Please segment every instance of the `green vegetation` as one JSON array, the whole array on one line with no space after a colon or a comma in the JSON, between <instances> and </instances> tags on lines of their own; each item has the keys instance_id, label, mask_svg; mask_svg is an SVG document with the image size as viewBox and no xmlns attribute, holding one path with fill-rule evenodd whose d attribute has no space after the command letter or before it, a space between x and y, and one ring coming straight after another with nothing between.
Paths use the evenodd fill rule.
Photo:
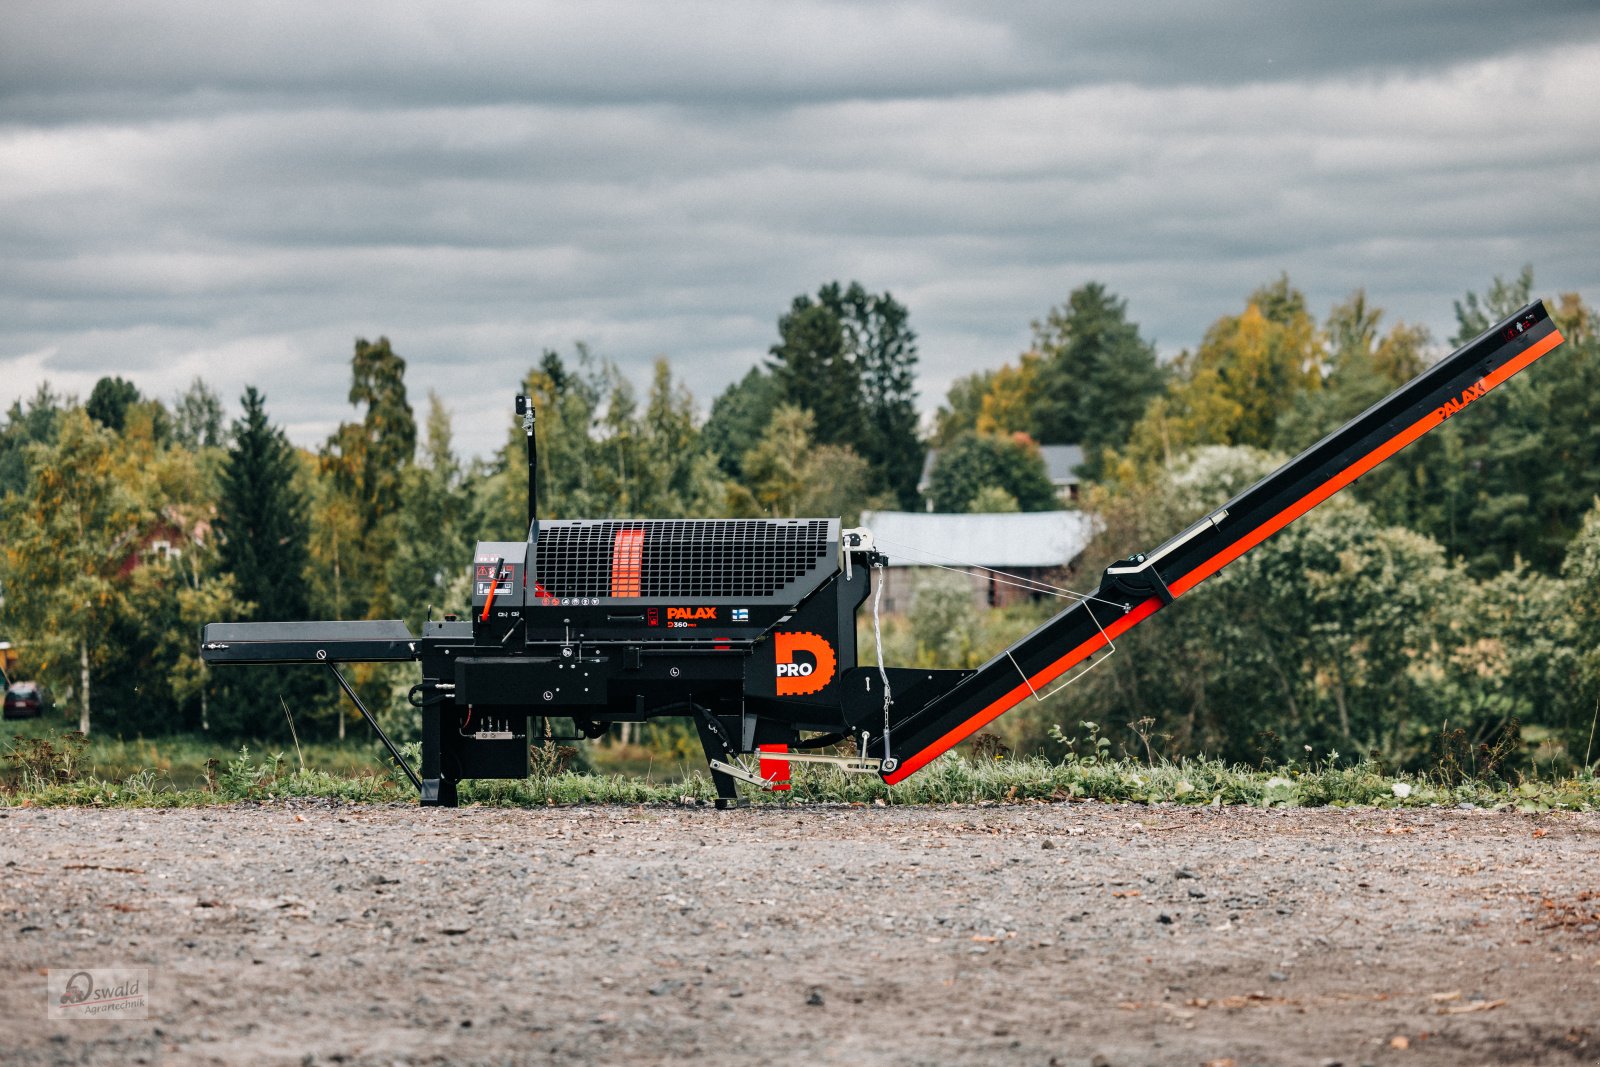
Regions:
<instances>
[{"instance_id":1,"label":"green vegetation","mask_svg":"<svg viewBox=\"0 0 1600 1067\"><path fill-rule=\"evenodd\" d=\"M1021 433L1010 437L987 435L965 435L941 452L930 478L929 495L935 511L962 512L973 510L973 502L984 496L984 490L1001 490L1014 505L1010 510L1033 511L1050 510L1061 506L1038 447L1032 439Z\"/></svg>"},{"instance_id":2,"label":"green vegetation","mask_svg":"<svg viewBox=\"0 0 1600 1067\"><path fill-rule=\"evenodd\" d=\"M1014 751L1051 753L1049 728L1064 713L1106 723L1120 745L1140 746L1138 721L1171 752L1245 762L1335 748L1420 772L1444 758L1446 750L1499 751L1522 770L1577 771L1596 767L1595 725L1600 709L1600 412L1600 353L1595 312L1575 293L1548 303L1567 342L1540 363L1278 535L1119 641L1117 653L1050 703L1015 710L993 726ZM1282 277L1250 294L1242 311L1217 319L1195 351L1181 353L1122 439L1105 441L1081 503L1104 524L1074 575L1059 582L1087 592L1104 566L1132 552L1148 550L1413 376L1445 350L1414 325L1383 326L1383 313L1358 290L1318 322L1304 296ZM950 453L969 435L1016 433L1037 427L1060 392L1041 385L1069 348L1037 341L1017 362L957 382L939 415L937 440ZM946 609L936 641L950 661L1003 646L1013 620L934 597L928 603ZM1531 270L1457 303L1458 345L1534 296ZM1049 322L1106 321L1122 309L1084 287ZM1119 331L1120 375L1140 382L1137 335Z\"/></svg>"},{"instance_id":3,"label":"green vegetation","mask_svg":"<svg viewBox=\"0 0 1600 1067\"><path fill-rule=\"evenodd\" d=\"M787 794L744 790L752 802L768 804L958 804L1095 801L1126 803L1275 807L1365 806L1383 808L1471 804L1528 811L1600 809L1600 782L1591 775L1569 778L1527 778L1516 782L1464 776L1445 767L1423 775L1391 774L1369 759L1345 764L1333 756L1261 769L1201 759L1141 761L1106 757L1107 743L1090 727L1084 753L1072 751L1061 761L947 754L904 784L888 788L874 775L847 774L826 766L794 765L792 790ZM14 740L5 756L15 778L0 793L0 806L190 806L310 798L363 802L415 802L414 792L399 771L376 769L354 774L300 766L285 752L255 757L247 747L225 760L210 759L192 781L153 765L112 778L94 772L79 734ZM552 769L524 780L472 782L462 785L462 803L517 807L574 804L707 804L716 794L707 776L697 771L678 781L660 782L620 774L598 775Z\"/></svg>"},{"instance_id":4,"label":"green vegetation","mask_svg":"<svg viewBox=\"0 0 1600 1067\"><path fill-rule=\"evenodd\" d=\"M1270 778L1306 750L1347 753L1341 774L1382 767L1424 781L1588 782L1600 752L1600 329L1578 293L1550 301L1567 344L1127 636L1112 656L1050 701L1021 708L996 722L997 744L1018 755L967 792L1038 797L1096 780L1057 726L1064 719L1102 722L1109 755L1160 762L1201 794L1208 758ZM17 646L20 676L48 684L59 707L48 728L74 722L90 739L77 781L158 781L175 795L203 792L238 750L288 752L293 729L305 757L262 778L295 789L326 773L380 792L388 780L364 728L324 674L308 669L210 671L199 661L196 634L208 620L400 618L463 610L472 541L524 535L525 441L507 412L505 446L486 460L455 455L449 415L435 396L414 411L401 354L385 337L354 343L349 419L315 449L293 448L252 387L234 419L202 380L165 403L110 375L82 403L41 386L0 421L0 638ZM1122 298L1089 281L1034 323L1028 350L953 382L926 441L916 436L916 340L905 305L856 283L828 282L780 310L768 356L702 411L663 360L639 387L589 348L539 354L519 384L538 404L540 513L554 518L840 515L851 525L868 506L1045 511L1058 505L1036 449L1041 441L1085 446L1081 504L1101 529L1075 570L1052 580L1086 591L1107 563L1154 545L1416 373L1446 350L1415 325L1389 323L1360 290L1320 316L1285 276L1260 287L1210 325L1199 345L1162 364ZM1061 604L1049 598L986 611L958 579L927 581L882 628L887 663L970 668L1024 634ZM683 724L627 725L577 758L613 778L542 776L506 795L537 789L694 792L699 747ZM349 674L394 737L415 738L418 718L404 700L414 665L362 665ZM1459 343L1534 295L1531 269L1456 303ZM877 800L872 782L811 773L805 796ZM969 772L945 763L886 797L924 797L922 781ZM927 446L940 448L927 501L915 489ZM864 623L863 658L876 654Z\"/></svg>"}]
</instances>

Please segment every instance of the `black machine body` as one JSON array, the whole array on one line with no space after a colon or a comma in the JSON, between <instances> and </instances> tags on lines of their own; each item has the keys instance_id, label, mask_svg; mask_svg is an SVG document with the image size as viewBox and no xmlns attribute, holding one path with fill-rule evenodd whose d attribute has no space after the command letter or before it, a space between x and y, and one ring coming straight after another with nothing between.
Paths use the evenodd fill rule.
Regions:
<instances>
[{"instance_id":1,"label":"black machine body","mask_svg":"<svg viewBox=\"0 0 1600 1067\"><path fill-rule=\"evenodd\" d=\"M453 805L463 779L526 777L532 745L551 738L601 737L613 724L684 715L696 723L722 807L737 801L736 783L783 789L789 761L824 761L898 783L1018 703L1050 695L1118 637L1562 343L1544 305L1536 301L1500 322L1269 475L1160 545L1107 567L1099 587L975 670L916 670L857 663L856 618L884 561L867 529L843 530L839 519L555 520L537 518L535 410L524 396L516 404L527 439L529 480L528 532L525 541L480 542L473 552L470 615L429 622L418 636L397 621L212 623L203 630L201 652L207 664L325 663L376 730L377 724L338 671L338 663L415 660L422 672L411 698L422 712L422 768L415 774L379 728L377 733L419 787L424 805Z\"/></svg>"},{"instance_id":2,"label":"black machine body","mask_svg":"<svg viewBox=\"0 0 1600 1067\"><path fill-rule=\"evenodd\" d=\"M764 746L798 745L804 732L838 731L844 670L856 662L855 612L870 589L871 550L856 550L845 565L838 519L541 521L536 558L531 543L483 542L475 548L471 617L427 623L419 639L425 799L449 805L460 779L527 776L529 746L561 733L554 721L584 737L600 736L613 724L670 716L691 716L719 763Z\"/></svg>"}]
</instances>

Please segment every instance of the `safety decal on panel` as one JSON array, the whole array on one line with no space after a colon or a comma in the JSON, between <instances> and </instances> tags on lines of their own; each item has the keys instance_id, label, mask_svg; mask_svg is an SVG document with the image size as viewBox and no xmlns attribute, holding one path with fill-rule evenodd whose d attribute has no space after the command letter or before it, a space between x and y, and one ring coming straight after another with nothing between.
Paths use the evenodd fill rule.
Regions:
<instances>
[{"instance_id":1,"label":"safety decal on panel","mask_svg":"<svg viewBox=\"0 0 1600 1067\"><path fill-rule=\"evenodd\" d=\"M830 643L818 634L802 631L775 633L774 638L776 665L776 692L778 696L797 696L818 693L833 680L837 662L836 654Z\"/></svg>"}]
</instances>

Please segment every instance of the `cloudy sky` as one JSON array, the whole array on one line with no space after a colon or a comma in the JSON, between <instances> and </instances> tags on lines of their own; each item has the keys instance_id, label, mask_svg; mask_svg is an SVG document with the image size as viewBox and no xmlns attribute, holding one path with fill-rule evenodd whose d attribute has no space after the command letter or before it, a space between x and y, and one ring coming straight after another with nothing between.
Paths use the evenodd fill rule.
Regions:
<instances>
[{"instance_id":1,"label":"cloudy sky","mask_svg":"<svg viewBox=\"0 0 1600 1067\"><path fill-rule=\"evenodd\" d=\"M542 349L585 341L643 384L652 358L666 356L703 405L766 353L788 301L830 279L856 279L907 304L921 344L923 407L932 408L954 377L1016 357L1034 320L1087 280L1107 283L1164 353L1177 353L1257 286L1286 271L1320 313L1359 286L1390 315L1451 333L1453 300L1531 262L1541 293L1575 290L1600 303L1600 4L1488 0L1286 4L1269 0L887 2L590 3L279 0L269 5L173 0L10 0L0 7L0 407L43 382L85 397L99 376L118 373L165 399L201 375L229 401L254 383L297 444L316 445L343 417L353 339L386 334L407 361L414 400L435 389L452 409L462 450L483 453L503 440L518 379Z\"/></svg>"}]
</instances>

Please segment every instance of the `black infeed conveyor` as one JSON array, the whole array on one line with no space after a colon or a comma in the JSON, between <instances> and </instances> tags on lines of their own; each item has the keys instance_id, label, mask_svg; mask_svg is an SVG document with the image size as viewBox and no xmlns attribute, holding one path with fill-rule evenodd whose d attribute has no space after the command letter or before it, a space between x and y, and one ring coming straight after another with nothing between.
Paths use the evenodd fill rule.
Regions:
<instances>
[{"instance_id":1,"label":"black infeed conveyor","mask_svg":"<svg viewBox=\"0 0 1600 1067\"><path fill-rule=\"evenodd\" d=\"M410 633L403 621L396 620L363 620L355 621L318 621L209 623L203 627L201 649L207 664L310 664L364 662L396 662L417 659L417 637Z\"/></svg>"}]
</instances>

